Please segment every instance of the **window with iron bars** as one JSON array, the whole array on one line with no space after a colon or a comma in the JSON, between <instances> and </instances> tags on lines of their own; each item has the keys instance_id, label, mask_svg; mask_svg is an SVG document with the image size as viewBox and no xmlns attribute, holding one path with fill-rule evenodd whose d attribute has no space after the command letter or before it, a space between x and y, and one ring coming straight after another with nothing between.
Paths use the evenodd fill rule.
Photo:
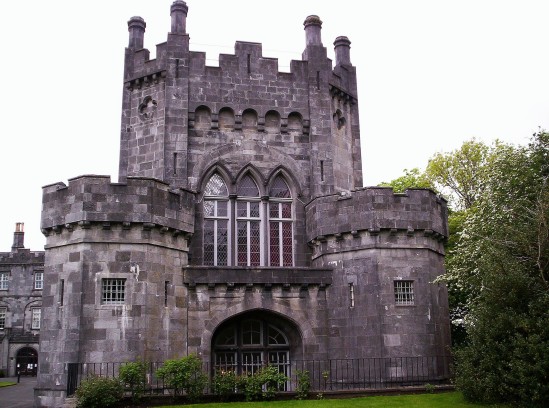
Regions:
<instances>
[{"instance_id":1,"label":"window with iron bars","mask_svg":"<svg viewBox=\"0 0 549 408\"><path fill-rule=\"evenodd\" d=\"M394 280L394 286L395 304L398 305L406 305L404 306L414 305L414 294L413 281L409 280Z\"/></svg>"},{"instance_id":2,"label":"window with iron bars","mask_svg":"<svg viewBox=\"0 0 549 408\"><path fill-rule=\"evenodd\" d=\"M126 279L114 278L106 278L102 280L102 285L101 300L102 304L111 305L124 304L125 300L125 283Z\"/></svg>"},{"instance_id":3,"label":"window with iron bars","mask_svg":"<svg viewBox=\"0 0 549 408\"><path fill-rule=\"evenodd\" d=\"M244 319L225 326L215 336L213 345L214 353L214 365L216 372L227 372L231 371L239 375L253 375L267 365L276 367L279 372L289 377L290 371L290 345L286 334L280 329L261 319ZM288 383L281 390L287 390Z\"/></svg>"}]
</instances>

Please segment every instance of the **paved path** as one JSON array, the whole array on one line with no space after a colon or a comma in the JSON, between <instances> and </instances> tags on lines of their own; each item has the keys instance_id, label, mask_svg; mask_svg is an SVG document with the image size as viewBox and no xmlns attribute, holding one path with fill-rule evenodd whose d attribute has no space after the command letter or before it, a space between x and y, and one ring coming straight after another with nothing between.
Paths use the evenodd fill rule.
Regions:
<instances>
[{"instance_id":1,"label":"paved path","mask_svg":"<svg viewBox=\"0 0 549 408\"><path fill-rule=\"evenodd\" d=\"M37 378L35 377L31 377L21 376L20 383L12 386L0 387L0 408L33 408L34 402L34 387L36 386ZM1 378L0 381L17 382L17 377L12 377L10 378Z\"/></svg>"}]
</instances>

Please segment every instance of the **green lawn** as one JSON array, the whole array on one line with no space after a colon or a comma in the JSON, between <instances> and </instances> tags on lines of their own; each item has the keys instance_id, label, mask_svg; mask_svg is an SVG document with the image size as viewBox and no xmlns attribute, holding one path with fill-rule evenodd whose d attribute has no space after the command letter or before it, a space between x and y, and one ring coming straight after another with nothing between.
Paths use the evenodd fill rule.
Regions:
<instances>
[{"instance_id":1,"label":"green lawn","mask_svg":"<svg viewBox=\"0 0 549 408\"><path fill-rule=\"evenodd\" d=\"M0 381L0 387L2 387L14 385L17 383L13 382Z\"/></svg>"},{"instance_id":2,"label":"green lawn","mask_svg":"<svg viewBox=\"0 0 549 408\"><path fill-rule=\"evenodd\" d=\"M470 408L479 407L486 408L491 407L495 408L497 406L491 406L467 403L459 392L443 392L445 393L427 394L418 394L394 396L374 396L357 398L341 399L329 399L297 401L298 400L247 403L243 402L229 403L217 403L169 406L164 406L164 408L188 408L192 407L197 408L264 408L268 407L285 408L393 408Z\"/></svg>"}]
</instances>

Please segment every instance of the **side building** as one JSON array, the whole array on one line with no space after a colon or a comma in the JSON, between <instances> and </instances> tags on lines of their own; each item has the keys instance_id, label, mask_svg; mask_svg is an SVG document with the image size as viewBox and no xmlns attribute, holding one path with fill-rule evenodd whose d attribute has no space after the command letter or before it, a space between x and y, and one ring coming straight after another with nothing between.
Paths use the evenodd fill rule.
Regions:
<instances>
[{"instance_id":1,"label":"side building","mask_svg":"<svg viewBox=\"0 0 549 408\"><path fill-rule=\"evenodd\" d=\"M422 378L443 378L447 368L436 357L445 355L451 342L446 286L432 283L444 270L444 242L448 234L446 201L430 190L416 189L397 195L389 188L363 188L356 68L351 63L350 40L342 35L334 40L335 61L329 59L321 38L322 20L313 14L304 20L305 46L301 60L291 61L290 72L279 72L276 58L263 57L260 43L236 41L234 54L220 54L218 67L206 66L206 53L190 51L186 23L188 8L184 1L176 0L171 6L171 29L164 43L157 45L155 60L144 47L145 21L140 17L130 18L122 90L119 181L100 175L82 176L44 186L41 227L46 239L43 313L36 406L60 407L67 392L69 365L147 360L155 363L194 353L207 365L249 374L268 362L288 374L304 364L326 367L338 383L352 388L366 374L349 368L348 361L383 359L375 380L404 380L417 371L418 364L408 364L406 358L426 358L420 367Z\"/></svg>"},{"instance_id":2,"label":"side building","mask_svg":"<svg viewBox=\"0 0 549 408\"><path fill-rule=\"evenodd\" d=\"M0 252L0 371L6 376L16 376L18 372L22 375L37 375L39 339L41 320L42 293L44 278L44 251L34 251L24 248L24 223L17 223L14 234L13 244L10 252Z\"/></svg>"}]
</instances>

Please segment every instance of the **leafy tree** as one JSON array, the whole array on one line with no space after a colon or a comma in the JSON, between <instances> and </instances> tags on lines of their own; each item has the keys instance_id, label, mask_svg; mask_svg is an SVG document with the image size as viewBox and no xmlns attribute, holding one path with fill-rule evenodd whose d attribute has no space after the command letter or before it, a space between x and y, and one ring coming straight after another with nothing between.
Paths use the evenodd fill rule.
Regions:
<instances>
[{"instance_id":1,"label":"leafy tree","mask_svg":"<svg viewBox=\"0 0 549 408\"><path fill-rule=\"evenodd\" d=\"M464 142L460 148L448 153L437 153L430 159L426 168L425 175L428 180L437 187L439 191L446 195L455 210L464 210L470 208L483 191L486 180L485 169L493 150L494 149L481 142L472 139Z\"/></svg>"},{"instance_id":2,"label":"leafy tree","mask_svg":"<svg viewBox=\"0 0 549 408\"><path fill-rule=\"evenodd\" d=\"M535 407L549 406L549 313L549 142L549 134L540 132L533 136L531 143L522 147L498 144L483 165L483 179L480 193L475 195L462 223L446 278L468 293L467 306L469 310L467 320L468 344L456 351L456 383L468 399L483 402L505 402L514 406Z\"/></svg>"},{"instance_id":3,"label":"leafy tree","mask_svg":"<svg viewBox=\"0 0 549 408\"><path fill-rule=\"evenodd\" d=\"M400 193L404 192L406 189L417 188L429 188L434 190L434 184L428 179L426 175L417 168L414 168L410 170L404 168L404 175L397 178L389 182L383 182L378 185L384 187L392 187L395 192Z\"/></svg>"}]
</instances>

